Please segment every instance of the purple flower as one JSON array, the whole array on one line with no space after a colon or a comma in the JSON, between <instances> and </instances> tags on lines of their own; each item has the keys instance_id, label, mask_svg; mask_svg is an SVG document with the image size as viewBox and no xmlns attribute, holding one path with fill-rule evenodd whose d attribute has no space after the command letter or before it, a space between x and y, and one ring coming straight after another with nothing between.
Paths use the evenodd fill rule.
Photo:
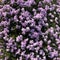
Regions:
<instances>
[{"instance_id":1,"label":"purple flower","mask_svg":"<svg viewBox=\"0 0 60 60\"><path fill-rule=\"evenodd\" d=\"M48 58L55 60L58 60L60 55L59 50L60 52L60 19L59 21L60 17L60 4L59 0L56 1L56 2L53 0L40 0L42 1L38 0L40 1L36 0L9 0L11 1L7 0L9 1L5 0L1 0L2 3L0 5L0 38L1 44L0 48L1 48L5 51L10 54L8 57L8 59L6 57L5 60L6 60L11 60L12 58L11 56L11 59L9 59L10 56L11 55L14 56L13 59L17 58L15 59L17 60L48 60ZM5 49L5 50L3 49L4 47ZM6 55L4 52L3 53ZM2 54L1 52L0 54Z\"/></svg>"},{"instance_id":2,"label":"purple flower","mask_svg":"<svg viewBox=\"0 0 60 60\"><path fill-rule=\"evenodd\" d=\"M15 0L11 0L11 4L14 4L15 2Z\"/></svg>"},{"instance_id":3,"label":"purple flower","mask_svg":"<svg viewBox=\"0 0 60 60\"><path fill-rule=\"evenodd\" d=\"M28 7L32 7L30 6L35 4L35 1L33 0L29 0L25 2L24 5Z\"/></svg>"},{"instance_id":4,"label":"purple flower","mask_svg":"<svg viewBox=\"0 0 60 60\"><path fill-rule=\"evenodd\" d=\"M52 0L44 0L44 2L51 3Z\"/></svg>"},{"instance_id":5,"label":"purple flower","mask_svg":"<svg viewBox=\"0 0 60 60\"><path fill-rule=\"evenodd\" d=\"M19 42L23 40L23 36L21 35L16 37L16 42Z\"/></svg>"}]
</instances>

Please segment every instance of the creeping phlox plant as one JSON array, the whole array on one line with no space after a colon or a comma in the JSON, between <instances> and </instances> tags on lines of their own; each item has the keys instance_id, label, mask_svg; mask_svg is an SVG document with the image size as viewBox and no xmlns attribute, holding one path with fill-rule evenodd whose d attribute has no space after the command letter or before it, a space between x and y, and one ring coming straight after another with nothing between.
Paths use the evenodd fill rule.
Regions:
<instances>
[{"instance_id":1,"label":"creeping phlox plant","mask_svg":"<svg viewBox=\"0 0 60 60\"><path fill-rule=\"evenodd\" d=\"M2 51L0 51L0 55L2 55L1 60L60 60L60 0L0 0L0 49L2 49Z\"/></svg>"}]
</instances>

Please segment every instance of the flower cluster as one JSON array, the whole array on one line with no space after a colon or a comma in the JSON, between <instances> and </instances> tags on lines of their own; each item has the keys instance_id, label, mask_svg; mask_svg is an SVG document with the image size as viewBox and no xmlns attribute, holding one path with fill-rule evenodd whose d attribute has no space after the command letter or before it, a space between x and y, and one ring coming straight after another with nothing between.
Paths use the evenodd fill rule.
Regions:
<instances>
[{"instance_id":1,"label":"flower cluster","mask_svg":"<svg viewBox=\"0 0 60 60\"><path fill-rule=\"evenodd\" d=\"M2 60L60 60L60 1L58 0L1 0L0 9L0 41L3 41L4 53L5 58Z\"/></svg>"}]
</instances>

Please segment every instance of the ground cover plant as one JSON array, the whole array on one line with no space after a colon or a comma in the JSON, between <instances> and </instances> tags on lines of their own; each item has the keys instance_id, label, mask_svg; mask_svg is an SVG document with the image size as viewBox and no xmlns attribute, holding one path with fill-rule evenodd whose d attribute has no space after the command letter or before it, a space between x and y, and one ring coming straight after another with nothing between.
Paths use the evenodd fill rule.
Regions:
<instances>
[{"instance_id":1,"label":"ground cover plant","mask_svg":"<svg viewBox=\"0 0 60 60\"><path fill-rule=\"evenodd\" d=\"M0 60L60 60L60 0L0 0Z\"/></svg>"}]
</instances>

